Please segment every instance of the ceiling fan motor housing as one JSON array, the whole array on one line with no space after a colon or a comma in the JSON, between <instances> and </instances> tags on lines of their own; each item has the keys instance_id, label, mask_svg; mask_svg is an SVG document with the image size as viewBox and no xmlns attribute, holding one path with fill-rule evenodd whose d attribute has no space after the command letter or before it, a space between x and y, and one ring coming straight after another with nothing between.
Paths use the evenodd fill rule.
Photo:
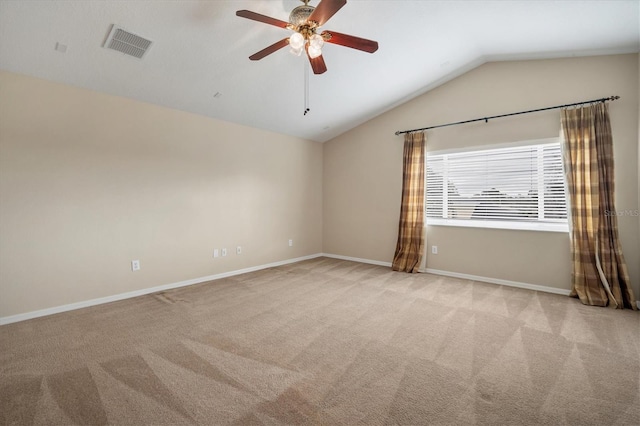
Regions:
<instances>
[{"instance_id":1,"label":"ceiling fan motor housing","mask_svg":"<svg viewBox=\"0 0 640 426\"><path fill-rule=\"evenodd\" d=\"M293 29L297 31L300 26L304 26L307 22L309 17L315 9L315 7L311 6L305 4L294 8L290 14L289 18L289 22Z\"/></svg>"}]
</instances>

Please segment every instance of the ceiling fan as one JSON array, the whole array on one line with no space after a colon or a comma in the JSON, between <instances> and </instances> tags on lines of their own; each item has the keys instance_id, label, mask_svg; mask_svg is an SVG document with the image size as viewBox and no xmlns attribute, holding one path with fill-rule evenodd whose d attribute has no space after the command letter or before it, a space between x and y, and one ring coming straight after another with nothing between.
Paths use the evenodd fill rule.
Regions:
<instances>
[{"instance_id":1,"label":"ceiling fan","mask_svg":"<svg viewBox=\"0 0 640 426\"><path fill-rule=\"evenodd\" d=\"M378 42L327 30L317 33L318 28L325 24L336 12L346 4L347 0L321 0L315 8L307 3L311 0L301 0L304 4L293 9L289 17L289 22L284 21L246 10L240 10L236 12L237 16L276 26L285 29L293 30L294 34L277 42L250 56L250 60L259 60L289 45L293 54L299 55L304 50L309 59L314 74L322 74L328 70L323 58L321 48L325 42L339 45L371 53L375 52L378 48Z\"/></svg>"}]
</instances>

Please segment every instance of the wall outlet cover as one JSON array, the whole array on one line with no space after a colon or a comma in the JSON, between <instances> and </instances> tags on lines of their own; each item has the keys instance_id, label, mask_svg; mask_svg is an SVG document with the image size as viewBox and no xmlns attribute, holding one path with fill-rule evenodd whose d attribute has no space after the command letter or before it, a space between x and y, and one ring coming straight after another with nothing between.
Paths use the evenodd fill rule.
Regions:
<instances>
[{"instance_id":1,"label":"wall outlet cover","mask_svg":"<svg viewBox=\"0 0 640 426\"><path fill-rule=\"evenodd\" d=\"M131 267L132 271L139 271L141 267L140 266L140 261L138 260L132 260L131 263Z\"/></svg>"}]
</instances>

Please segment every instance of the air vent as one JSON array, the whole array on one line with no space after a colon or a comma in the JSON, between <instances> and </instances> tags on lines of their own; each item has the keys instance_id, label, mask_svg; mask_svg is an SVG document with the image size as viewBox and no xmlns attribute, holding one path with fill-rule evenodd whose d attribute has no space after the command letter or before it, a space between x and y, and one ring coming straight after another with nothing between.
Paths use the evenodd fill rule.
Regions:
<instances>
[{"instance_id":1,"label":"air vent","mask_svg":"<svg viewBox=\"0 0 640 426\"><path fill-rule=\"evenodd\" d=\"M152 41L127 31L115 25L113 25L111 30L103 46L103 47L117 51L127 55L142 59L151 46Z\"/></svg>"}]
</instances>

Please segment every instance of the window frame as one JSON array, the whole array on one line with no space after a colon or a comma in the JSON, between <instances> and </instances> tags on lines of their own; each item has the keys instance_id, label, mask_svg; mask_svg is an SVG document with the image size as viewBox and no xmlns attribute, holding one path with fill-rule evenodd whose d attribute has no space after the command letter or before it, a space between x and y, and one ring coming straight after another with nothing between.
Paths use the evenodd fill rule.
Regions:
<instances>
[{"instance_id":1,"label":"window frame","mask_svg":"<svg viewBox=\"0 0 640 426\"><path fill-rule=\"evenodd\" d=\"M436 218L427 216L427 165L429 156L476 152L488 150L515 148L527 146L555 144L560 144L560 149L562 153L561 138L557 137L520 141L516 142L473 146L468 147L433 151L427 151L424 165L425 169L425 187L424 222L425 226L443 226L514 230L537 231L568 233L570 213L567 199L567 219L547 219L543 221L495 220L485 219L470 219ZM448 202L448 191L443 191L442 197L443 211ZM541 196L538 200L539 204L544 202ZM566 179L564 178L565 194L567 190L566 185Z\"/></svg>"}]
</instances>

